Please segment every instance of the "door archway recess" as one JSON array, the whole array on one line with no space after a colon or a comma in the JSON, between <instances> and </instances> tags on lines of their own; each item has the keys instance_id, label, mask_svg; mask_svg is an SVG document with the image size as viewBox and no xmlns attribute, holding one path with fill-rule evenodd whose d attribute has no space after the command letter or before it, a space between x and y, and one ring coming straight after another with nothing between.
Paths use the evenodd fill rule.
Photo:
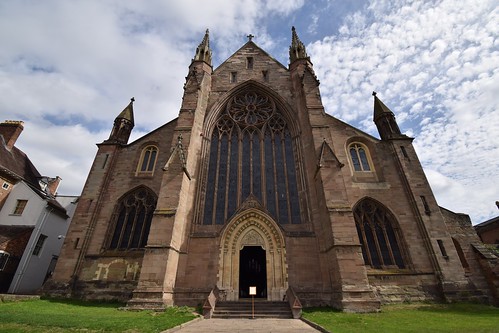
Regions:
<instances>
[{"instance_id":1,"label":"door archway recess","mask_svg":"<svg viewBox=\"0 0 499 333\"><path fill-rule=\"evenodd\" d=\"M236 302L239 298L240 251L246 246L260 246L266 251L267 293L267 299L275 301L282 300L288 287L285 244L283 235L277 224L268 214L255 208L249 208L236 215L226 226L222 234L220 243L218 281L217 285L221 292L222 298Z\"/></svg>"}]
</instances>

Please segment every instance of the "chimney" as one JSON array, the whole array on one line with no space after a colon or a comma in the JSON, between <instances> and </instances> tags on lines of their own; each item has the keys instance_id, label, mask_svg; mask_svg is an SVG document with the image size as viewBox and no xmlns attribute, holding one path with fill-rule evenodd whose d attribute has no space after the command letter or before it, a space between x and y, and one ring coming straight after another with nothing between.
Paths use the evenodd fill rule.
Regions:
<instances>
[{"instance_id":1,"label":"chimney","mask_svg":"<svg viewBox=\"0 0 499 333\"><path fill-rule=\"evenodd\" d=\"M19 136L23 130L23 121L6 120L6 121L0 124L0 134L3 138L6 146L8 150L11 150L14 146Z\"/></svg>"},{"instance_id":2,"label":"chimney","mask_svg":"<svg viewBox=\"0 0 499 333\"><path fill-rule=\"evenodd\" d=\"M56 178L49 178L47 188L48 186L48 191L51 195L55 196L57 194L57 190L61 180L63 180L58 176L54 177Z\"/></svg>"}]
</instances>

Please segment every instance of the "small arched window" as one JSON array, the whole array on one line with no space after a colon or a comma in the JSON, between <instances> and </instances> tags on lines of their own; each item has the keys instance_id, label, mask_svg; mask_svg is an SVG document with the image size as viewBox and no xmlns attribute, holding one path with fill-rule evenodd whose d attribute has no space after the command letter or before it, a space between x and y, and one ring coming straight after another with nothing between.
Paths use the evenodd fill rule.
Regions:
<instances>
[{"instance_id":1,"label":"small arched window","mask_svg":"<svg viewBox=\"0 0 499 333\"><path fill-rule=\"evenodd\" d=\"M402 253L399 244L400 244L398 232L394 227L395 223L395 219L384 206L373 200L369 199L364 199L355 206L354 215L358 235L361 245L365 264L378 269L396 267L403 269L405 265Z\"/></svg>"},{"instance_id":2,"label":"small arched window","mask_svg":"<svg viewBox=\"0 0 499 333\"><path fill-rule=\"evenodd\" d=\"M156 162L158 150L157 147L153 146L148 146L144 148L142 152L138 170L139 173L151 173L154 171L154 167Z\"/></svg>"},{"instance_id":3,"label":"small arched window","mask_svg":"<svg viewBox=\"0 0 499 333\"><path fill-rule=\"evenodd\" d=\"M372 171L371 164L370 166L369 159L367 149L365 146L359 143L352 143L349 147L349 152L354 171Z\"/></svg>"},{"instance_id":4,"label":"small arched window","mask_svg":"<svg viewBox=\"0 0 499 333\"><path fill-rule=\"evenodd\" d=\"M144 248L147 242L150 227L154 210L156 206L156 196L149 190L145 188L139 188L123 197L117 204L114 217L115 221L115 228L109 245L109 249L123 250Z\"/></svg>"}]
</instances>

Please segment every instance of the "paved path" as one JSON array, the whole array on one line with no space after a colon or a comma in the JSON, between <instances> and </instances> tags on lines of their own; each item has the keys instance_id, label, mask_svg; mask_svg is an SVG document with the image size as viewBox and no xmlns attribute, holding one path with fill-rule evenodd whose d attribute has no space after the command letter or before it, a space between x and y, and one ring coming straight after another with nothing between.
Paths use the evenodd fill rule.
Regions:
<instances>
[{"instance_id":1,"label":"paved path","mask_svg":"<svg viewBox=\"0 0 499 333\"><path fill-rule=\"evenodd\" d=\"M188 324L180 329L173 328L162 333L169 333L173 332L178 333L246 333L252 332L263 333L318 333L319 331L313 328L304 322L298 319L211 319L207 320L203 319Z\"/></svg>"}]
</instances>

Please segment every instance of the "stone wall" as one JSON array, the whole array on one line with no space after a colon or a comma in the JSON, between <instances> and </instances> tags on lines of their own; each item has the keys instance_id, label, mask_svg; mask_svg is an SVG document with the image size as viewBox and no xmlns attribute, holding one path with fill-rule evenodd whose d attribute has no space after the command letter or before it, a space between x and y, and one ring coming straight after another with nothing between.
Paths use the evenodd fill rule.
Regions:
<instances>
[{"instance_id":1,"label":"stone wall","mask_svg":"<svg viewBox=\"0 0 499 333\"><path fill-rule=\"evenodd\" d=\"M484 256L496 257L484 248L481 241L472 225L470 217L467 214L455 213L441 207L441 211L461 264L465 270L470 286L469 295L478 297L483 296L487 298L490 303L497 302L495 294L490 287L494 285L494 281L487 281L492 278L489 273L484 271L483 264L489 265L481 262ZM477 248L482 250L483 254L476 250Z\"/></svg>"}]
</instances>

